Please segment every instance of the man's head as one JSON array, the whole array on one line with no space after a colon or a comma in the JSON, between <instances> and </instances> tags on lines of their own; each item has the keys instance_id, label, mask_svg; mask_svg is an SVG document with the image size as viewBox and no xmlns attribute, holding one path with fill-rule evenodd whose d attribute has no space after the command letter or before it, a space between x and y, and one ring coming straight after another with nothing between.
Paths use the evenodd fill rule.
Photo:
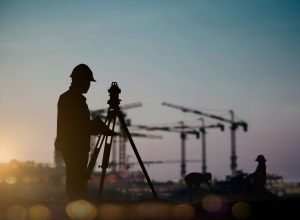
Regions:
<instances>
[{"instance_id":1,"label":"man's head","mask_svg":"<svg viewBox=\"0 0 300 220\"><path fill-rule=\"evenodd\" d=\"M72 79L72 86L78 90L82 93L87 93L87 90L88 92L90 86L90 82L92 81L96 82L96 81L93 76L93 74L90 68L85 64L78 64L73 70L70 76Z\"/></svg>"},{"instance_id":2,"label":"man's head","mask_svg":"<svg viewBox=\"0 0 300 220\"><path fill-rule=\"evenodd\" d=\"M258 155L255 161L259 162L260 163L264 163L266 160L264 156L262 155Z\"/></svg>"}]
</instances>

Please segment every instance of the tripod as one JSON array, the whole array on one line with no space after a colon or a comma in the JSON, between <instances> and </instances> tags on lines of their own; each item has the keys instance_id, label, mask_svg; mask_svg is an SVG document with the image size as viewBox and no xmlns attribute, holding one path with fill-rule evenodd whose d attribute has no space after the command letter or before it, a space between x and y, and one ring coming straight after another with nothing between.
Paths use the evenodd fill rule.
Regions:
<instances>
[{"instance_id":1,"label":"tripod","mask_svg":"<svg viewBox=\"0 0 300 220\"><path fill-rule=\"evenodd\" d=\"M126 124L119 106L120 102L119 95L121 91L116 82L112 82L110 89L108 90L110 97L108 101L109 106L107 116L105 120L105 124L110 127L112 123L112 131L114 131L117 117L119 120L120 126L122 127L127 137L138 160L140 166L146 179L154 197L158 198L157 194L152 183L148 174L134 142ZM106 173L106 169L108 168L111 149L114 136L108 137L110 136L99 135L90 161L87 168L87 177L90 178L95 165L101 148L105 140L103 157L101 166L102 170L100 181L98 196L99 201L102 197L104 182ZM100 141L100 146L99 144Z\"/></svg>"}]
</instances>

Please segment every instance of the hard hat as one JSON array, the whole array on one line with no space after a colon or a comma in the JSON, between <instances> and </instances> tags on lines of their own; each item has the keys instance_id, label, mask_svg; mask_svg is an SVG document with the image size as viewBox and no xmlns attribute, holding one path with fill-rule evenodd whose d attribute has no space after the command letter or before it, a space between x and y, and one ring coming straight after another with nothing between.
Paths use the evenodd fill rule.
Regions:
<instances>
[{"instance_id":1,"label":"hard hat","mask_svg":"<svg viewBox=\"0 0 300 220\"><path fill-rule=\"evenodd\" d=\"M265 157L262 155L258 155L256 159L256 161L266 161Z\"/></svg>"},{"instance_id":2,"label":"hard hat","mask_svg":"<svg viewBox=\"0 0 300 220\"><path fill-rule=\"evenodd\" d=\"M94 80L93 74L90 68L85 64L80 64L76 66L73 70L70 76L70 77L79 79L92 81L96 82L95 78Z\"/></svg>"}]
</instances>

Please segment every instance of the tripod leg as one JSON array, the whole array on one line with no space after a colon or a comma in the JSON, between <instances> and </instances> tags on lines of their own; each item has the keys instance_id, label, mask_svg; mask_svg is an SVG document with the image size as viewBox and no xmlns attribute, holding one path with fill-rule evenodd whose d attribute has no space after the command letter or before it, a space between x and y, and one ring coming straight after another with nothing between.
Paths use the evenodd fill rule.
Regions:
<instances>
[{"instance_id":1,"label":"tripod leg","mask_svg":"<svg viewBox=\"0 0 300 220\"><path fill-rule=\"evenodd\" d=\"M102 136L102 139L101 138L101 136L99 136L96 147L95 147L89 163L87 169L87 179L90 179L91 176L97 160L98 156L100 152L101 147L105 138L105 136ZM100 140L101 139L101 142L99 147L97 147L98 144Z\"/></svg>"},{"instance_id":2,"label":"tripod leg","mask_svg":"<svg viewBox=\"0 0 300 220\"><path fill-rule=\"evenodd\" d=\"M104 182L106 174L106 170L108 166L110 154L111 149L111 145L108 143L106 143L105 146L103 157L102 167L101 165L102 170L100 180L100 181L98 196L99 201L102 197L104 185Z\"/></svg>"},{"instance_id":3,"label":"tripod leg","mask_svg":"<svg viewBox=\"0 0 300 220\"><path fill-rule=\"evenodd\" d=\"M96 141L95 147L90 160L88 164L87 171L87 179L90 179L91 176L97 160L101 147L104 141L105 137L104 135L99 135L98 138L97 143ZM107 117L106 116L105 123L106 124L108 120L108 122L107 126L109 127L112 120L111 118ZM100 143L99 147L98 148L99 141ZM101 143L100 141L101 138Z\"/></svg>"},{"instance_id":4,"label":"tripod leg","mask_svg":"<svg viewBox=\"0 0 300 220\"><path fill-rule=\"evenodd\" d=\"M105 177L106 175L106 169L107 169L109 164L110 154L113 138L113 136L110 137L110 141L108 142L109 137L106 136L105 146L103 155L102 164L101 166L102 170L101 175L99 188L98 199L101 200L103 191ZM113 125L112 130L113 132L115 128L116 118L115 116L112 120L113 120Z\"/></svg>"},{"instance_id":5,"label":"tripod leg","mask_svg":"<svg viewBox=\"0 0 300 220\"><path fill-rule=\"evenodd\" d=\"M148 174L141 158L136 147L131 135L126 124L122 115L119 111L118 114L118 116L120 123L124 130L129 141L136 156L141 167L145 177L146 177L148 184L151 189L152 193L155 198L158 198L158 196L152 183Z\"/></svg>"}]
</instances>

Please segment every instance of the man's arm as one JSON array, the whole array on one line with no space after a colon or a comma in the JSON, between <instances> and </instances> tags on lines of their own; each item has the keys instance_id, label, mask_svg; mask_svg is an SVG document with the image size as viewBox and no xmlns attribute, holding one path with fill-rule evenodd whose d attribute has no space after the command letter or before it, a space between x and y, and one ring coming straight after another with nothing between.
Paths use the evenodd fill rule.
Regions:
<instances>
[{"instance_id":1,"label":"man's arm","mask_svg":"<svg viewBox=\"0 0 300 220\"><path fill-rule=\"evenodd\" d=\"M111 130L109 128L99 117L98 117L94 118L94 119L90 121L90 134L93 135L102 134L106 136L111 136L116 134Z\"/></svg>"}]
</instances>

